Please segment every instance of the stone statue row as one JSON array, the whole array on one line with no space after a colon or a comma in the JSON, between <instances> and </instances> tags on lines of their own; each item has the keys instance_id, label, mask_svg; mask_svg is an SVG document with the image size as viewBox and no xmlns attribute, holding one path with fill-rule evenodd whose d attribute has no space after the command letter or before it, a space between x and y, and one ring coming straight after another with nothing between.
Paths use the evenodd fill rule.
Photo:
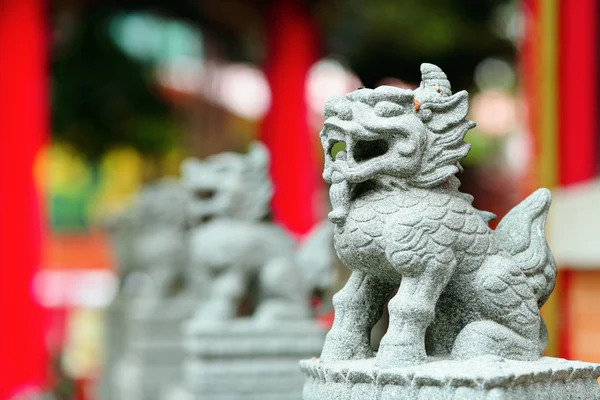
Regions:
<instances>
[{"instance_id":1,"label":"stone statue row","mask_svg":"<svg viewBox=\"0 0 600 400\"><path fill-rule=\"evenodd\" d=\"M496 215L473 207L473 197L459 191L460 163L470 150L463 137L475 124L468 120L468 92L453 93L445 73L435 65L423 63L421 84L415 91L386 86L359 90L327 102L321 140L325 156L323 177L330 186L331 212L328 217L334 226L321 225L308 246L301 250L283 230L270 222L268 205L272 189L267 174L268 155L263 147L255 143L246 155L226 153L202 161L190 159L183 164L181 181L162 181L141 193L130 238L120 241L122 258L132 257L131 281L143 288L137 304L131 307L129 345L144 367L153 368L147 397L159 392L159 380L167 376L166 361L179 353L178 368L171 377L182 382L166 395L171 399L300 399L310 400L481 399L600 399L599 365L542 356L549 338L540 310L554 289L557 268L543 232L552 196L547 189L539 189L510 211L493 230L488 224ZM344 288L334 296L335 321L326 338L311 317L309 298L314 289L331 286L333 257L329 248L332 239L339 260L353 272ZM371 330L387 307L390 323L376 354L371 347ZM175 330L185 345L181 348L156 339L189 316L183 330ZM179 276L187 276L188 290L176 284ZM136 373L120 373L130 383ZM133 279L136 271L145 271L145 278ZM305 357L299 364L305 379L298 375L297 360Z\"/></svg>"},{"instance_id":2,"label":"stone statue row","mask_svg":"<svg viewBox=\"0 0 600 400\"><path fill-rule=\"evenodd\" d=\"M181 164L181 179L166 178L145 187L138 195L129 212L108 223L119 261L122 286L119 296L111 310L109 350L110 356L104 386L112 388L110 399L145 399L172 398L176 393L202 393L203 398L256 398L299 399L303 380L297 364L299 359L319 354L325 333L314 320L315 311L310 307L312 294L327 292L334 280L333 227L327 220L320 224L299 243L271 220L269 205L273 191L268 172L269 156L265 146L255 141L246 154L222 153L203 160L187 159Z\"/></svg>"}]
</instances>

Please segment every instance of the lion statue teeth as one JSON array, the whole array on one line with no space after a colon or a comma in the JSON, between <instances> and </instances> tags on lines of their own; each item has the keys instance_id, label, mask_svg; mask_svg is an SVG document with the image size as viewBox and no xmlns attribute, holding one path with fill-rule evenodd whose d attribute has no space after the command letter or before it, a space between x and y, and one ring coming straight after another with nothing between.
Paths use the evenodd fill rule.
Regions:
<instances>
[{"instance_id":1,"label":"lion statue teeth","mask_svg":"<svg viewBox=\"0 0 600 400\"><path fill-rule=\"evenodd\" d=\"M472 207L472 197L459 191L460 182L455 175L461 170L460 162L470 150L463 136L476 124L466 119L469 95L465 90L452 94L450 83L441 69L431 64L422 64L422 84L415 91L385 86L374 89L359 89L344 97L330 99L325 106L325 122L320 136L325 153L324 180L331 184L330 195L333 210L328 216L335 225L334 243L339 258L353 272L345 287L334 296L335 319L321 355L321 361L335 361L373 357L369 340L371 328L379 319L387 300L390 317L389 328L381 343L376 359L377 366L384 368L423 363L430 356L446 356L459 359L490 355L519 360L538 360L547 345L547 332L539 310L554 288L556 267L544 236L544 226L551 199L549 191L541 188L507 214L494 231L487 224L495 215ZM332 156L332 147L339 142L345 142L345 149Z\"/></svg>"}]
</instances>

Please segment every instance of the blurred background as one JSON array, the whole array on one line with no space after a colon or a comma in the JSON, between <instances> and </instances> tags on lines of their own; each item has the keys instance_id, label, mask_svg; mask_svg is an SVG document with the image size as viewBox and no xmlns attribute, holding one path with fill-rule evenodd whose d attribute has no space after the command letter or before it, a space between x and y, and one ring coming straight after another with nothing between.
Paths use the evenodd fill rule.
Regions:
<instances>
[{"instance_id":1,"label":"blurred background","mask_svg":"<svg viewBox=\"0 0 600 400\"><path fill-rule=\"evenodd\" d=\"M600 185L595 181L598 169L598 5L596 1L522 0L133 0L129 1L89 0L0 0L0 345L1 363L0 399L25 398L43 387L62 399L95 399L94 383L103 368L105 311L118 289L117 264L101 222L124 211L142 185L163 176L177 175L182 158L205 156L228 150L244 152L252 139L264 141L271 153L271 170L276 192L272 203L275 220L299 238L328 213L327 189L321 179L322 151L318 138L326 99L365 86L417 87L420 62L435 63L446 72L455 90L467 89L470 94L470 118L478 124L465 138L473 147L464 163L462 190L475 195L475 206L501 215L540 185L553 189L554 199L547 235L560 268L557 289L543 311L551 335L547 355L600 362L600 249L597 228L600 223Z\"/></svg>"}]
</instances>

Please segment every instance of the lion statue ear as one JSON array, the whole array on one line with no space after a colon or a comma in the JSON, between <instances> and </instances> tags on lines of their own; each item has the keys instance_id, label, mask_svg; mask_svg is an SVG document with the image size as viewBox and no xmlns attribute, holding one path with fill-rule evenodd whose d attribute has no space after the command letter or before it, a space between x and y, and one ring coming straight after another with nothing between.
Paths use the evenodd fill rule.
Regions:
<instances>
[{"instance_id":1,"label":"lion statue ear","mask_svg":"<svg viewBox=\"0 0 600 400\"><path fill-rule=\"evenodd\" d=\"M416 113L430 131L427 151L423 158L421 173L411 179L413 184L420 187L435 187L460 170L459 163L468 153L470 146L463 140L468 130L474 127L475 123L466 119L468 111L468 94L465 90L452 95L450 84L444 72L438 67L432 64L421 65L422 79L421 85L414 92L419 108Z\"/></svg>"},{"instance_id":2,"label":"lion statue ear","mask_svg":"<svg viewBox=\"0 0 600 400\"><path fill-rule=\"evenodd\" d=\"M465 119L468 111L468 93L465 91L461 91L453 95L451 89L451 85L445 73L436 65L427 63L423 63L420 68L422 79L421 86L414 91L415 97L420 104L420 108L419 112L422 120L427 124L428 128L435 132L442 132L450 128L454 125Z\"/></svg>"},{"instance_id":3,"label":"lion statue ear","mask_svg":"<svg viewBox=\"0 0 600 400\"><path fill-rule=\"evenodd\" d=\"M465 120L468 112L468 92L463 90L453 95L443 98L442 101L434 102L421 102L421 110L424 112L430 112L427 123L428 128L434 132L443 132L449 129L453 126Z\"/></svg>"}]
</instances>

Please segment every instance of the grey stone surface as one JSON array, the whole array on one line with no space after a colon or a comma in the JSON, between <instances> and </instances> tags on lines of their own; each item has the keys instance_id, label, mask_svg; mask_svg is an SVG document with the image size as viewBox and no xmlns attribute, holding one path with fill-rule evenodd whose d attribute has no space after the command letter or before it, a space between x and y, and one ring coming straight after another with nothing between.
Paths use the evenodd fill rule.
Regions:
<instances>
[{"instance_id":1,"label":"grey stone surface","mask_svg":"<svg viewBox=\"0 0 600 400\"><path fill-rule=\"evenodd\" d=\"M206 285L199 307L194 317L208 321L235 318L241 301L249 296L253 297L256 309L254 313L258 319L276 319L303 318L309 315L308 293L303 282L301 272L293 262L294 242L284 230L270 223L246 221L222 218L207 223L193 231L190 236L192 257L196 266L192 273L196 280ZM256 287L251 283L256 281Z\"/></svg>"},{"instance_id":2,"label":"grey stone surface","mask_svg":"<svg viewBox=\"0 0 600 400\"><path fill-rule=\"evenodd\" d=\"M301 361L301 367L306 377L304 392L304 400L334 399L339 400L359 400L421 399L434 400L494 399L562 400L571 399L600 399L600 388L596 379L600 374L600 365L554 358L542 358L536 361L526 361L506 360L496 357L484 356L476 359L459 361L444 359L431 359L426 363L398 368L382 369L375 366L375 359L344 361L324 364L316 360Z\"/></svg>"},{"instance_id":3,"label":"grey stone surface","mask_svg":"<svg viewBox=\"0 0 600 400\"><path fill-rule=\"evenodd\" d=\"M102 221L101 228L108 234L112 252L115 258L119 282L119 291L105 312L106 328L104 347L105 347L103 371L98 384L98 392L100 399L117 399L117 387L114 375L126 348L126 327L127 323L126 312L131 297L123 290L127 279L134 270L132 241L135 235L135 213L130 209L108 217Z\"/></svg>"},{"instance_id":4,"label":"grey stone surface","mask_svg":"<svg viewBox=\"0 0 600 400\"><path fill-rule=\"evenodd\" d=\"M303 269L296 260L296 242L287 232L269 220L269 204L273 193L268 171L269 157L268 152L262 144L254 142L247 154L225 153L209 157L205 160L189 159L182 164L182 184L192 194L188 214L192 220L193 227L190 231L190 273L197 291L203 294L194 318L210 321L235 318L239 313L240 302L251 297L254 306L254 317L263 321L310 317L309 299L313 286L329 284L321 281L331 279L322 268L322 264Z\"/></svg>"},{"instance_id":5,"label":"grey stone surface","mask_svg":"<svg viewBox=\"0 0 600 400\"><path fill-rule=\"evenodd\" d=\"M138 399L143 400L159 399L166 388L180 381L181 375L181 368L185 355L182 345L182 335L181 330L182 318L178 315L158 313L152 316L133 316L129 321L127 333L127 346L114 371L113 378L116 383L118 397L113 398L132 400ZM191 306L186 308L191 311Z\"/></svg>"},{"instance_id":6,"label":"grey stone surface","mask_svg":"<svg viewBox=\"0 0 600 400\"><path fill-rule=\"evenodd\" d=\"M189 304L188 298L194 292L183 290L183 283L187 279L188 249L186 223L189 194L175 179L166 178L147 186L140 192L132 209L134 229L130 244L131 248L132 271L125 285L129 284L132 298L129 312L139 316L146 315L151 316L156 313L178 314L182 318L190 312L179 303Z\"/></svg>"},{"instance_id":7,"label":"grey stone surface","mask_svg":"<svg viewBox=\"0 0 600 400\"><path fill-rule=\"evenodd\" d=\"M120 292L108 311L108 341L107 346L109 355L102 381L101 395L103 399L156 399L158 387L177 381L182 360L180 325L191 313L198 300L193 292L186 289L187 243L185 224L189 195L177 180L166 178L144 188L138 195L128 213L119 219L119 226L113 230L118 257L122 267L120 271L122 283Z\"/></svg>"},{"instance_id":8,"label":"grey stone surface","mask_svg":"<svg viewBox=\"0 0 600 400\"><path fill-rule=\"evenodd\" d=\"M309 287L314 290L325 292L335 285L337 278L333 267L338 260L333 247L333 229L334 225L329 221L325 220L316 225L304 238L296 251L295 262L301 270Z\"/></svg>"},{"instance_id":9,"label":"grey stone surface","mask_svg":"<svg viewBox=\"0 0 600 400\"><path fill-rule=\"evenodd\" d=\"M325 316L330 315L333 310L332 301L333 294L338 291L345 280L343 275L347 272L345 268L338 259L333 246L333 225L329 220L324 220L315 226L303 238L296 252L295 261L299 268L301 269L307 283L311 296L311 301L315 311L318 316Z\"/></svg>"},{"instance_id":10,"label":"grey stone surface","mask_svg":"<svg viewBox=\"0 0 600 400\"><path fill-rule=\"evenodd\" d=\"M508 213L494 231L487 224L494 214L474 209L471 196L460 192L457 174L461 169L459 162L467 155L470 146L462 140L474 123L466 119L469 95L464 91L453 94L445 74L433 64L421 64L422 83L415 91L385 86L374 89L359 89L343 97L330 99L325 106L325 120L321 138L325 154L324 179L331 184L330 197L333 209L328 218L335 224L334 244L341 261L353 272L345 287L334 296L335 320L326 340L318 365L328 371L328 364L348 360L362 360L374 357L369 341L370 330L379 319L388 298L389 326L372 363L373 368L385 370L428 363L428 355L463 360L490 355L508 359L553 364L551 360L538 361L547 344L547 331L539 311L554 288L556 267L544 235L545 222L551 199L549 190L539 189ZM307 399L331 399L318 390L307 386L304 393ZM345 148L334 159L331 150L339 142L345 142ZM441 377L451 372L454 360L438 371ZM381 398L401 398L390 395Z\"/></svg>"},{"instance_id":11,"label":"grey stone surface","mask_svg":"<svg viewBox=\"0 0 600 400\"><path fill-rule=\"evenodd\" d=\"M273 190L268 170L269 156L267 149L258 142L253 142L247 154L228 152L222 153L208 157L204 160L193 158L185 159L181 166L181 183L193 196L189 205L188 214L194 226L216 218L225 217L237 220L256 221L264 219L269 213L269 203Z\"/></svg>"},{"instance_id":12,"label":"grey stone surface","mask_svg":"<svg viewBox=\"0 0 600 400\"><path fill-rule=\"evenodd\" d=\"M331 229L327 222L315 229L301 246L284 230L270 220L269 208L272 192L268 172L268 152L260 143L254 143L247 154L226 153L211 157L203 161L190 159L182 164L182 183L192 195L189 211L192 221L190 233L190 273L196 289L202 296L197 309L184 330L185 358L181 385L172 387L165 395L193 399L245 400L256 399L301 399L303 379L297 364L298 359L317 355L322 346L325 333L311 317L310 296L312 291L330 286L332 270L330 263L332 246ZM329 257L315 264L307 252Z\"/></svg>"},{"instance_id":13,"label":"grey stone surface","mask_svg":"<svg viewBox=\"0 0 600 400\"><path fill-rule=\"evenodd\" d=\"M185 326L185 348L188 355L183 369L184 377L188 390L196 395L195 399L225 400L232 399L300 399L302 393L303 377L297 363L298 359L317 356L322 346L324 334L323 330L310 319L290 321L283 323L268 325L254 319L239 318L234 320L211 324L205 324L198 320L192 321Z\"/></svg>"}]
</instances>

